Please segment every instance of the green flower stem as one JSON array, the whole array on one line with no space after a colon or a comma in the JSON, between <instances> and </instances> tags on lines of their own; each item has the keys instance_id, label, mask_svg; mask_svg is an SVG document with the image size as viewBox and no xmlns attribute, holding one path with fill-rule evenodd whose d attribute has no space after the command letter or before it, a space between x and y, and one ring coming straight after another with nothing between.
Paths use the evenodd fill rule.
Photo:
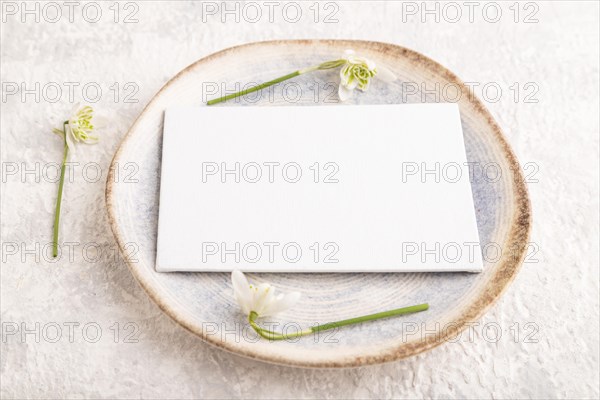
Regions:
<instances>
[{"instance_id":1,"label":"green flower stem","mask_svg":"<svg viewBox=\"0 0 600 400\"><path fill-rule=\"evenodd\" d=\"M250 88L239 92L208 101L206 105L212 105L232 99L238 97L261 90L268 87L300 75L303 72L299 70L275 79Z\"/></svg>"},{"instance_id":2,"label":"green flower stem","mask_svg":"<svg viewBox=\"0 0 600 400\"><path fill-rule=\"evenodd\" d=\"M271 340L284 340L304 336L322 331L359 323L381 319L428 310L429 306L427 303L401 308L373 314L318 325L308 329L288 334L283 334L261 328L256 322L258 315L256 312L252 311L249 316L249 323L258 334L262 337Z\"/></svg>"},{"instance_id":3,"label":"green flower stem","mask_svg":"<svg viewBox=\"0 0 600 400\"><path fill-rule=\"evenodd\" d=\"M312 328L313 332L317 332L335 328L354 324L363 322L376 320L395 316L424 311L429 308L428 303L406 307L368 315L324 324L316 326Z\"/></svg>"},{"instance_id":4,"label":"green flower stem","mask_svg":"<svg viewBox=\"0 0 600 400\"><path fill-rule=\"evenodd\" d=\"M207 105L212 105L216 104L251 93L255 92L293 78L302 74L318 70L330 69L342 66L347 60L342 59L325 62L317 65L302 69L272 80L232 94L224 96L208 101Z\"/></svg>"},{"instance_id":5,"label":"green flower stem","mask_svg":"<svg viewBox=\"0 0 600 400\"><path fill-rule=\"evenodd\" d=\"M65 121L63 125L64 141L64 154L62 162L60 179L59 184L56 207L55 214L53 234L53 257L57 257L58 253L58 243L59 225L61 205L64 182L65 173L66 167L66 163L68 152L68 146L66 136L66 126L69 121Z\"/></svg>"}]
</instances>

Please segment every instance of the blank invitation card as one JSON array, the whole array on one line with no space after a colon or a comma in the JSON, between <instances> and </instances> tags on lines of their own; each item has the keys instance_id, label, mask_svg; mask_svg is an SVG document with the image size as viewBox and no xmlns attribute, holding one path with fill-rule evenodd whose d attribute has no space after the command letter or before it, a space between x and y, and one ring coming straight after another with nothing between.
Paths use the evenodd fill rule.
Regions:
<instances>
[{"instance_id":1,"label":"blank invitation card","mask_svg":"<svg viewBox=\"0 0 600 400\"><path fill-rule=\"evenodd\" d=\"M230 271L234 269L255 272L376 272L481 271L483 266L459 111L457 104L412 104L404 105L277 107L191 107L166 109L164 122L156 271Z\"/></svg>"}]
</instances>

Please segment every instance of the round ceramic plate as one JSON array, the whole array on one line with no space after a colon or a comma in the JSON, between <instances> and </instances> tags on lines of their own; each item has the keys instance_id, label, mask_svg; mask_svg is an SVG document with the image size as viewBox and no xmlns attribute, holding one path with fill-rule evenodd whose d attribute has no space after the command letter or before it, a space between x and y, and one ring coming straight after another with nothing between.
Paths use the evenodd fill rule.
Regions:
<instances>
[{"instance_id":1,"label":"round ceramic plate","mask_svg":"<svg viewBox=\"0 0 600 400\"><path fill-rule=\"evenodd\" d=\"M151 101L131 128L114 157L113 164L136 163L140 168L136 184L108 177L106 194L108 211L113 232L133 274L155 302L177 322L211 344L241 355L279 364L313 367L347 367L378 363L404 358L430 349L457 335L469 322L477 320L499 297L516 275L524 257L530 226L530 204L517 160L496 122L478 99L472 97L462 82L446 68L419 53L395 45L365 41L311 40L262 42L231 48L197 61L170 80ZM427 302L431 308L425 312L352 326L292 341L271 342L257 337L248 326L233 297L229 273L156 273L155 266L163 115L168 106L201 106L225 87L231 92L236 86L265 81L301 68L339 57L347 48L389 67L399 79L391 84L375 80L368 92L356 94L348 104L378 104L451 101L459 103L469 163L482 166L493 165L498 174L492 179L474 179L472 184L481 245L492 244L503 251L485 260L483 273L313 274L247 274L255 282L270 282L283 291L301 291L304 297L296 307L271 319L275 327L291 332L301 327ZM324 104L328 106L345 106L337 102L337 71L320 71L298 77L261 94L249 95L245 100L229 102L225 106L276 106ZM438 330L438 335L431 335L432 328ZM130 258L133 248L139 250Z\"/></svg>"}]
</instances>

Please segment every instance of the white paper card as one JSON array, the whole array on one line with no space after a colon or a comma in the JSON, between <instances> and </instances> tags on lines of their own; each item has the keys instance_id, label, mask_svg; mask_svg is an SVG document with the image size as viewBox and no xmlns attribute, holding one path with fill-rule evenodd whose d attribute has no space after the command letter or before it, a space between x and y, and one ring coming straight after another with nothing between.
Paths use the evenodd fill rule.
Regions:
<instances>
[{"instance_id":1,"label":"white paper card","mask_svg":"<svg viewBox=\"0 0 600 400\"><path fill-rule=\"evenodd\" d=\"M367 272L482 271L482 261L472 195L458 107L454 104L416 104L404 105L277 107L196 107L169 109L165 112L156 269L160 271L230 271L234 269L258 272Z\"/></svg>"}]
</instances>

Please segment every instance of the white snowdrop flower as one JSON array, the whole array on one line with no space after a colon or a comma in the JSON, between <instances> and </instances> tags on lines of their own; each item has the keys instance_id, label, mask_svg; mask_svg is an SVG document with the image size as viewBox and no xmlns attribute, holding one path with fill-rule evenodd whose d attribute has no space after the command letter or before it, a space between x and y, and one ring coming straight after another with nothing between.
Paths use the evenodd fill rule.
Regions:
<instances>
[{"instance_id":1,"label":"white snowdrop flower","mask_svg":"<svg viewBox=\"0 0 600 400\"><path fill-rule=\"evenodd\" d=\"M276 289L268 283L263 283L257 286L250 284L245 276L242 272L235 270L232 274L232 282L235 297L242 310L247 316L253 312L262 317L271 316L288 309L294 306L300 298L300 293L296 292L276 294Z\"/></svg>"},{"instance_id":2,"label":"white snowdrop flower","mask_svg":"<svg viewBox=\"0 0 600 400\"><path fill-rule=\"evenodd\" d=\"M357 56L353 50L346 50L343 56L345 62L340 71L340 82L338 94L341 101L345 101L352 97L354 89L358 89L364 92L369 88L370 81L374 76L386 82L391 82L396 80L396 76L386 68L382 66L377 67L374 61L363 57Z\"/></svg>"}]
</instances>

